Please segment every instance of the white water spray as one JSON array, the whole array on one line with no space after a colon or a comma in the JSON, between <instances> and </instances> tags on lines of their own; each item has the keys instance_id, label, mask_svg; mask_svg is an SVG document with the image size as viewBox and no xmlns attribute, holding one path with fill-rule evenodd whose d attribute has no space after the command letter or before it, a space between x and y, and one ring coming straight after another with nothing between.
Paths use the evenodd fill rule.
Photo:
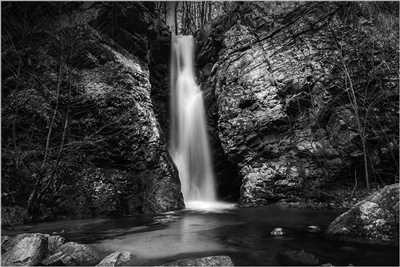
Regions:
<instances>
[{"instance_id":1,"label":"white water spray","mask_svg":"<svg viewBox=\"0 0 400 267\"><path fill-rule=\"evenodd\" d=\"M206 129L206 123L202 92L195 81L193 61L194 44L192 36L174 36L172 42L171 67L171 119L170 152L172 157L178 169L182 187L182 191L185 201L186 206L190 206L190 203L201 201L212 202L216 200L215 184L211 161L209 145Z\"/></svg>"}]
</instances>

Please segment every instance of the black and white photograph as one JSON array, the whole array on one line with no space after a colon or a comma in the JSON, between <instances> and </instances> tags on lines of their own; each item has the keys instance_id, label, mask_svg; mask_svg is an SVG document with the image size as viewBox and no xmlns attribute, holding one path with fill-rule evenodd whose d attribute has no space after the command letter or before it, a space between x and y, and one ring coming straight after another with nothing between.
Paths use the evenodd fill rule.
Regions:
<instances>
[{"instance_id":1,"label":"black and white photograph","mask_svg":"<svg viewBox=\"0 0 400 267\"><path fill-rule=\"evenodd\" d=\"M1 1L1 266L399 266L399 231L400 199L399 168L399 84L400 75L399 1L222 1Z\"/></svg>"}]
</instances>

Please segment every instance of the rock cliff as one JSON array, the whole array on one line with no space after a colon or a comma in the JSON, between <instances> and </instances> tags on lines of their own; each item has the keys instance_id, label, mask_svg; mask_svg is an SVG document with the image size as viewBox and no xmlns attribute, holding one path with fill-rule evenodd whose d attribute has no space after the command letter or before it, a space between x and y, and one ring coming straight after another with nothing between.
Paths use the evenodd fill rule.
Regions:
<instances>
[{"instance_id":1,"label":"rock cliff","mask_svg":"<svg viewBox=\"0 0 400 267\"><path fill-rule=\"evenodd\" d=\"M29 22L35 26L23 33L17 32L19 24L30 21L15 22L25 12L12 4L5 6L7 13L3 15L4 27L10 38L2 50L2 57L7 63L3 69L2 130L3 193L3 205L16 205L25 206L32 197L37 204L34 213L49 217L66 216L82 217L113 214L129 214L135 212L161 212L183 208L183 203L177 171L167 152L164 134L157 119L152 98L157 88L152 86L151 81L160 81L158 77L153 77L155 50L151 42L158 38L163 38L164 44L169 37L165 27L158 20L152 4L134 3L127 5L108 3L86 3L74 5L68 13L56 14L62 4L32 5L32 12L42 12L41 16L31 16L37 20Z\"/></svg>"},{"instance_id":2,"label":"rock cliff","mask_svg":"<svg viewBox=\"0 0 400 267\"><path fill-rule=\"evenodd\" d=\"M345 11L352 7L333 3L253 3L236 3L228 13L217 21L208 35L199 37L198 63L203 87L207 89L209 106L214 106L218 137L226 157L238 166L241 179L240 202L245 206L265 204L280 200L293 202L309 199L329 201L327 194L321 195L321 189L330 184L357 179L359 184L364 181L365 174L363 154L367 154L370 176L374 173L376 179L396 180L396 170L391 163L397 160L395 143L397 130L390 125L398 125L396 111L398 80L395 76L397 66L398 54L393 47L389 48L381 40L394 37L387 33L378 34L379 28L372 19L362 15L352 20ZM383 123L384 127L374 125L377 119ZM368 150L363 150L362 141L367 142ZM383 138L389 132L395 134L387 139ZM387 69L381 68L385 61L389 63ZM348 95L352 89L357 97ZM377 96L382 103L375 102Z\"/></svg>"}]
</instances>

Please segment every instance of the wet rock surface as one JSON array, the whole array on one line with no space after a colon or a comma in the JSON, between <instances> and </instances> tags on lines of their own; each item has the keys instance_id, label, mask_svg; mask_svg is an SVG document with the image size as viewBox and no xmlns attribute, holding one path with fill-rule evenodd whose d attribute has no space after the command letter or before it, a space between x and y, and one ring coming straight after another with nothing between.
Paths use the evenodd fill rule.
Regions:
<instances>
[{"instance_id":1,"label":"wet rock surface","mask_svg":"<svg viewBox=\"0 0 400 267\"><path fill-rule=\"evenodd\" d=\"M172 262L165 265L163 266L234 266L234 264L229 256L208 256L210 257L195 258L191 258L183 259Z\"/></svg>"},{"instance_id":2,"label":"wet rock surface","mask_svg":"<svg viewBox=\"0 0 400 267\"><path fill-rule=\"evenodd\" d=\"M389 242L394 244L398 244L399 238L399 195L400 189L399 184L387 185L382 189L372 194L338 217L330 224L327 233L333 237L340 238L347 240L364 240Z\"/></svg>"},{"instance_id":3,"label":"wet rock surface","mask_svg":"<svg viewBox=\"0 0 400 267\"><path fill-rule=\"evenodd\" d=\"M279 228L274 228L270 233L271 236L284 236L285 234L284 230L282 229L284 228L277 227Z\"/></svg>"},{"instance_id":4,"label":"wet rock surface","mask_svg":"<svg viewBox=\"0 0 400 267\"><path fill-rule=\"evenodd\" d=\"M52 254L45 258L42 262L43 265L48 266L62 265L75 266L92 266L97 264L101 259L98 253L94 249L89 246L81 244L74 242L69 242L62 245Z\"/></svg>"},{"instance_id":5,"label":"wet rock surface","mask_svg":"<svg viewBox=\"0 0 400 267\"><path fill-rule=\"evenodd\" d=\"M46 254L47 252L47 239L44 235L40 234L28 234L24 235L19 235L14 239L5 242L11 242L6 246L2 246L2 253L4 248L6 252L2 254L2 266L31 266L38 265Z\"/></svg>"},{"instance_id":6,"label":"wet rock surface","mask_svg":"<svg viewBox=\"0 0 400 267\"><path fill-rule=\"evenodd\" d=\"M95 266L126 266L133 265L132 262L132 261L135 257L129 252L124 251L120 252L121 251L117 251L113 253L112 253L104 258L102 261Z\"/></svg>"},{"instance_id":7,"label":"wet rock surface","mask_svg":"<svg viewBox=\"0 0 400 267\"><path fill-rule=\"evenodd\" d=\"M135 257L131 253L123 251L121 252L117 251L101 259L99 252L89 245L82 244L74 242L67 242L63 236L37 233L25 233L12 237L6 236L2 236L2 266L33 266L37 265L50 266L94 266L98 263L98 266L125 266L132 265L132 261Z\"/></svg>"}]
</instances>

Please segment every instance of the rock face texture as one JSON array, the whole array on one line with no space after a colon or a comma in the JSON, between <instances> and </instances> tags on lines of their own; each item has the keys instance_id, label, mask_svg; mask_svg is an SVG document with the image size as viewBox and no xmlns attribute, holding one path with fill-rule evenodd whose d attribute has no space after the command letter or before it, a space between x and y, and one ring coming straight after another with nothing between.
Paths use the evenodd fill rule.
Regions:
<instances>
[{"instance_id":1,"label":"rock face texture","mask_svg":"<svg viewBox=\"0 0 400 267\"><path fill-rule=\"evenodd\" d=\"M399 207L400 201L399 197L400 191L400 184L387 185L382 189L371 195L357 204L352 208L335 219L330 225L327 231L327 233L335 237L347 239L365 239L373 241L384 241L398 244L399 240Z\"/></svg>"},{"instance_id":2,"label":"rock face texture","mask_svg":"<svg viewBox=\"0 0 400 267\"><path fill-rule=\"evenodd\" d=\"M166 266L234 266L234 264L229 256L208 256L210 257L194 258L190 258L178 260L165 265Z\"/></svg>"},{"instance_id":3,"label":"rock face texture","mask_svg":"<svg viewBox=\"0 0 400 267\"><path fill-rule=\"evenodd\" d=\"M101 262L96 265L97 266L127 266L132 265L132 261L135 257L131 253L126 251L122 251L122 252L117 251L113 253L112 253L104 258Z\"/></svg>"},{"instance_id":4,"label":"rock face texture","mask_svg":"<svg viewBox=\"0 0 400 267\"><path fill-rule=\"evenodd\" d=\"M47 239L44 235L38 234L27 235L21 236L15 240L13 242L11 249L4 254L2 254L2 266L30 266L39 265L39 264L47 252Z\"/></svg>"},{"instance_id":5,"label":"rock face texture","mask_svg":"<svg viewBox=\"0 0 400 267\"><path fill-rule=\"evenodd\" d=\"M97 264L101 259L98 253L90 247L86 245L75 243L77 242L68 242L59 247L55 252L55 253L49 256L42 261L42 264L48 266L55 266L59 265L66 266L92 266Z\"/></svg>"},{"instance_id":6,"label":"rock face texture","mask_svg":"<svg viewBox=\"0 0 400 267\"><path fill-rule=\"evenodd\" d=\"M3 191L12 193L3 198L3 204L25 206L28 201L39 204L29 207L31 214L40 214L43 219L63 215L79 217L114 214L129 214L135 212L161 212L183 208L183 203L177 171L167 152L164 134L158 123L152 100L152 86L150 81L156 81L159 77L152 77L150 71L152 52L151 41L165 35L165 26L155 23L157 16L153 9L153 4L136 3L110 8L106 4L88 3L71 7L71 11L53 17L43 14L53 27L40 26L29 36L34 42L21 39L12 31L13 24L5 24L5 28L15 35L16 49L6 45L2 57L21 69L20 77L14 77L9 67L3 74L5 92L2 97L3 139ZM9 4L7 14L11 17L18 16L18 7ZM45 5L37 12L45 10L56 13L57 7ZM14 181L26 182L26 187Z\"/></svg>"},{"instance_id":7,"label":"rock face texture","mask_svg":"<svg viewBox=\"0 0 400 267\"><path fill-rule=\"evenodd\" d=\"M211 101L216 105L218 136L225 155L238 166L241 178L240 201L244 207L270 203L278 200L297 201L307 198L311 199L320 197L312 194L328 183L354 176L348 169L356 169L360 182L364 180L363 161L363 151L357 117L347 93L349 81L343 70L343 60L362 58L366 68L370 62L368 57L376 53L383 53L385 57L375 58L377 62L390 61L391 68L396 69L397 63L391 59L398 59L398 53L386 53L383 45L367 51L368 44L377 43L376 27L369 21L362 21L359 28L355 29L343 19L342 6L336 4L296 3L237 3L226 16L220 19L208 37L199 41L199 64L203 78L203 87L210 88ZM397 151L397 146L372 132L367 135L369 163L377 169L387 165L389 169L398 156L390 157L390 153ZM373 69L384 76L382 95L384 104L377 104L374 116L388 119L385 123L399 125L394 112L387 108L396 104L398 79L382 69ZM359 88L367 87L369 74L358 69ZM392 140L396 140L397 129L385 129L393 133ZM346 66L352 74L358 67ZM375 119L368 117L373 124ZM369 87L372 93L376 89Z\"/></svg>"}]
</instances>

